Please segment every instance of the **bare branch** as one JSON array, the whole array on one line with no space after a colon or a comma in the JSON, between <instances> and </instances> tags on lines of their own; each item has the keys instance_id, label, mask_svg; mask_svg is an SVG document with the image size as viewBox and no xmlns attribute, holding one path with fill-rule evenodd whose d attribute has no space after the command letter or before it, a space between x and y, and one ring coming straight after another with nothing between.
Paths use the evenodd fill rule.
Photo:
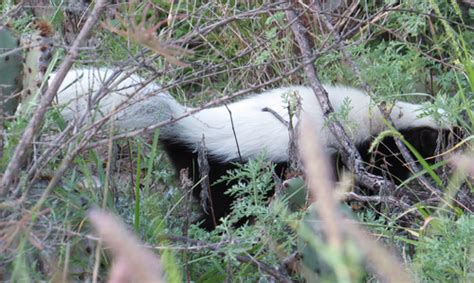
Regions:
<instances>
[{"instance_id":1,"label":"bare branch","mask_svg":"<svg viewBox=\"0 0 474 283\"><path fill-rule=\"evenodd\" d=\"M316 70L312 61L303 65L311 87L312 88L321 107L323 115L328 122L328 127L341 146L342 150L342 157L346 166L355 172L356 181L368 188L370 188L377 192L386 188L394 188L393 184L382 177L370 174L365 169L361 157L342 125L339 121L332 120L328 120L328 116L335 111L334 110L328 98L328 95L318 78ZM307 38L304 33L305 30L299 21L297 14L289 7L286 11L288 22L292 22L291 28L297 41L302 54L304 58L313 58L314 56Z\"/></svg>"},{"instance_id":2,"label":"bare branch","mask_svg":"<svg viewBox=\"0 0 474 283\"><path fill-rule=\"evenodd\" d=\"M338 43L339 49L343 54L347 62L357 77L361 79L361 72L359 67L355 64L346 50L346 47L343 41L340 40L340 36L334 28L330 21L328 20L326 15L323 14L322 15L317 3L313 3L311 7L316 16L321 19L324 24L329 31L338 39ZM417 164L407 148L399 138L395 136L394 139L397 147L405 161L409 169L415 174L421 171L420 167ZM441 190L438 189L432 186L425 176L420 175L417 179L420 184L426 189L431 192L435 195L441 198L442 194ZM383 113L385 119L393 126L393 122L390 116L390 112L387 108L384 102L377 105L381 113ZM370 96L373 92L370 86L364 82L362 86ZM405 40L401 39L403 41L407 41Z\"/></svg>"},{"instance_id":3,"label":"bare branch","mask_svg":"<svg viewBox=\"0 0 474 283\"><path fill-rule=\"evenodd\" d=\"M204 212L211 215L214 226L217 226L217 220L214 211L214 207L211 188L210 189L209 176L210 168L207 157L207 149L205 143L205 137L204 134L200 143L197 148L198 156L197 163L198 161L199 175L201 180L201 190L200 194L201 202L201 206ZM208 205L207 200L209 203L209 212L208 209Z\"/></svg>"},{"instance_id":4,"label":"bare branch","mask_svg":"<svg viewBox=\"0 0 474 283\"><path fill-rule=\"evenodd\" d=\"M225 105L224 105L227 110L228 111L231 124L232 129L235 142L236 143L237 151L239 158L239 159L242 163L243 161L240 150L238 139L236 134L234 122L232 114L232 112L228 107L226 103Z\"/></svg>"}]
</instances>

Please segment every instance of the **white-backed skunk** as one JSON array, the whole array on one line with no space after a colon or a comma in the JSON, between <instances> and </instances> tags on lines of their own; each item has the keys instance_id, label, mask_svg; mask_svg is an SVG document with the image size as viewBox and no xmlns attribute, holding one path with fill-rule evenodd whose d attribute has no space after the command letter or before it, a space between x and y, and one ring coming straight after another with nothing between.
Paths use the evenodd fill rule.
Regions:
<instances>
[{"instance_id":1,"label":"white-backed skunk","mask_svg":"<svg viewBox=\"0 0 474 283\"><path fill-rule=\"evenodd\" d=\"M234 166L233 162L247 161L262 153L279 168L285 168L288 161L289 131L281 118L289 122L288 104L283 101L283 97L290 93L298 93L301 103L301 110L312 122L316 136L320 138L329 156L337 154L339 145L326 126L320 106L311 88L302 86L290 86L266 91L227 105L205 109L162 129L160 136L160 141L178 172L182 169L189 168L189 172L198 172L196 147L204 137L210 166L209 181L211 185ZM88 93L97 93L103 83L112 72L108 70L78 69L69 72L58 95L59 105L66 105L61 112L67 120L72 120L84 111L88 104L105 116L128 99L133 104L117 112L115 124L118 129L124 131L148 126L173 117L177 117L190 109L179 104L169 95L160 91L161 87L154 83L143 87L144 79L136 75L130 76L116 85L108 95L99 102L90 99ZM349 109L347 118L352 124L351 136L366 162L371 162L371 156L368 152L368 147L374 136L386 129L383 116L367 94L353 88L324 85L333 107L337 111L343 107ZM438 130L449 128L439 124L430 117L420 117L421 111L420 105L398 102L393 105L390 115L395 127L425 157L433 156L437 145ZM398 151L392 138L386 138L381 146L375 159L375 174L384 175L383 164L389 174L394 176L396 182L406 179L410 172L403 166L403 160L394 153ZM219 184L212 187L212 199L214 215L218 219L229 213L233 198L225 193L225 184ZM214 229L214 224L211 216L205 215L201 226L208 229ZM271 109L274 113L263 111L264 107ZM191 176L196 182L200 176ZM199 198L199 189L194 193Z\"/></svg>"}]
</instances>

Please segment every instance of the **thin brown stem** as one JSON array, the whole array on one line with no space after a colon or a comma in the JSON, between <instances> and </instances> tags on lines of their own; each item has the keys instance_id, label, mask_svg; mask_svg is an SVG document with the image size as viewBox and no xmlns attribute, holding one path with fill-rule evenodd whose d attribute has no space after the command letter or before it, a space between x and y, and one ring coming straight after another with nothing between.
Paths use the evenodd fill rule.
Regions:
<instances>
[{"instance_id":1,"label":"thin brown stem","mask_svg":"<svg viewBox=\"0 0 474 283\"><path fill-rule=\"evenodd\" d=\"M335 111L329 100L327 92L322 86L317 74L313 61L304 65L304 69L310 85L319 103L326 121L328 121L328 127L331 132L336 138L342 149L342 157L345 165L354 171L357 182L361 184L365 187L370 188L377 192L383 189L394 187L393 183L386 180L382 177L371 174L365 170L362 159L354 144L351 140L340 122L332 119L328 119L329 115ZM300 22L296 13L293 9L289 8L285 11L289 22L292 23L291 28L295 37L301 52L304 58L314 58L311 46L305 34L305 29Z\"/></svg>"}]
</instances>

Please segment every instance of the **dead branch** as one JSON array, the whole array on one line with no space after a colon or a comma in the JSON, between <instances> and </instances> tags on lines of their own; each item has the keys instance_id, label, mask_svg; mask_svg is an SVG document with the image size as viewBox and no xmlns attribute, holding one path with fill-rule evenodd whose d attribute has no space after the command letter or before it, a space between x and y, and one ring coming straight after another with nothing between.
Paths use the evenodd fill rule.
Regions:
<instances>
[{"instance_id":1,"label":"dead branch","mask_svg":"<svg viewBox=\"0 0 474 283\"><path fill-rule=\"evenodd\" d=\"M412 172L416 173L420 171L420 169L415 162L413 158L404 144L403 144L398 137L394 137L396 145L397 146ZM334 28L330 21L325 17L327 16L321 14L320 10L317 3L313 3L311 7L315 16L322 20L323 23L330 32L339 40L340 36ZM340 50L343 54L347 62L357 77L362 78L360 68L355 64L346 50L346 46L343 41L339 41ZM377 105L379 109L389 123L393 125L390 115L389 110L385 106L385 102ZM433 188L429 182L422 175L419 179L422 185L426 188L436 193L441 193L434 188ZM369 95L373 93L371 88L368 84L364 82L362 86L366 91ZM319 15L323 15L319 17Z\"/></svg>"},{"instance_id":2,"label":"dead branch","mask_svg":"<svg viewBox=\"0 0 474 283\"><path fill-rule=\"evenodd\" d=\"M354 171L357 182L368 188L372 189L376 192L389 188L394 188L393 184L382 177L371 174L366 171L363 164L362 159L359 153L340 122L332 119L328 120L329 115L334 112L334 110L328 98L328 94L322 86L318 78L316 70L313 63L315 61L311 61L303 66L309 82L321 107L323 115L329 122L328 127L331 132L335 137L341 146L342 150L342 158L345 165ZM289 8L285 11L289 22L292 22L291 28L294 34L302 55L306 58L313 58L314 56L308 40L305 35L305 29L299 21L297 14L293 9Z\"/></svg>"},{"instance_id":3,"label":"dead branch","mask_svg":"<svg viewBox=\"0 0 474 283\"><path fill-rule=\"evenodd\" d=\"M288 122L274 110L268 107L265 107L261 109L263 110L261 111L265 112L269 112L278 120L287 128L291 127L290 126L289 122Z\"/></svg>"},{"instance_id":4,"label":"dead branch","mask_svg":"<svg viewBox=\"0 0 474 283\"><path fill-rule=\"evenodd\" d=\"M207 149L205 145L205 138L203 134L201 142L198 146L197 150L198 154L198 158L197 163L198 161L199 174L201 181L201 190L200 194L201 202L201 206L204 212L211 215L214 226L217 226L217 220L214 211L214 207L211 188L210 189L209 176L210 168L207 157Z\"/></svg>"},{"instance_id":5,"label":"dead branch","mask_svg":"<svg viewBox=\"0 0 474 283\"><path fill-rule=\"evenodd\" d=\"M339 35L327 17L327 16L322 13L317 3L313 2L311 7L315 16L319 18L326 27L338 40L338 46L348 64L359 79L362 78L360 69L354 61L352 60L350 55L346 52L347 46L340 39L341 36ZM407 166L414 175L421 171L420 167L414 159L407 148L400 139L398 136L393 136L394 140L397 147L405 161ZM443 194L440 189L433 187L426 177L421 174L416 180L428 191L429 191L441 199ZM376 105L390 125L394 125L390 115L390 110L386 106L385 102ZM373 92L370 86L364 82L362 86L366 91L370 96ZM457 203L462 206L467 210L469 210L460 203ZM399 39L406 42L406 39Z\"/></svg>"},{"instance_id":6,"label":"dead branch","mask_svg":"<svg viewBox=\"0 0 474 283\"><path fill-rule=\"evenodd\" d=\"M235 126L233 118L232 111L228 108L227 104L224 104L224 105L227 110L228 111L231 124L232 129L235 142L237 148L237 152L239 157L240 162L244 162L243 161L241 154L240 148L237 136L235 129Z\"/></svg>"}]
</instances>

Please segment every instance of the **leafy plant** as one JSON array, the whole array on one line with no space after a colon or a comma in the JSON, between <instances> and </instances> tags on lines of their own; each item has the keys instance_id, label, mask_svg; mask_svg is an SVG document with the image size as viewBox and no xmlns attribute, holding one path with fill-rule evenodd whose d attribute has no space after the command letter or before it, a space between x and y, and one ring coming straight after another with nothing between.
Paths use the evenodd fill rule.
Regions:
<instances>
[{"instance_id":1,"label":"leafy plant","mask_svg":"<svg viewBox=\"0 0 474 283\"><path fill-rule=\"evenodd\" d=\"M428 231L426 235L420 238L416 245L416 252L413 260L414 268L422 281L431 282L471 282L474 278L474 267L472 263L474 252L474 217L470 215L465 215L456 220L449 217L438 217L431 219L428 225Z\"/></svg>"},{"instance_id":2,"label":"leafy plant","mask_svg":"<svg viewBox=\"0 0 474 283\"><path fill-rule=\"evenodd\" d=\"M273 179L273 166L265 160L263 153L258 158L251 160L245 164L236 164L237 168L228 172L229 173L217 182L224 182L230 186L229 190L225 193L232 195L236 200L233 204L232 211L226 223L232 225L245 218L254 217L261 219L268 215L267 200L270 193L273 189L272 185Z\"/></svg>"}]
</instances>

